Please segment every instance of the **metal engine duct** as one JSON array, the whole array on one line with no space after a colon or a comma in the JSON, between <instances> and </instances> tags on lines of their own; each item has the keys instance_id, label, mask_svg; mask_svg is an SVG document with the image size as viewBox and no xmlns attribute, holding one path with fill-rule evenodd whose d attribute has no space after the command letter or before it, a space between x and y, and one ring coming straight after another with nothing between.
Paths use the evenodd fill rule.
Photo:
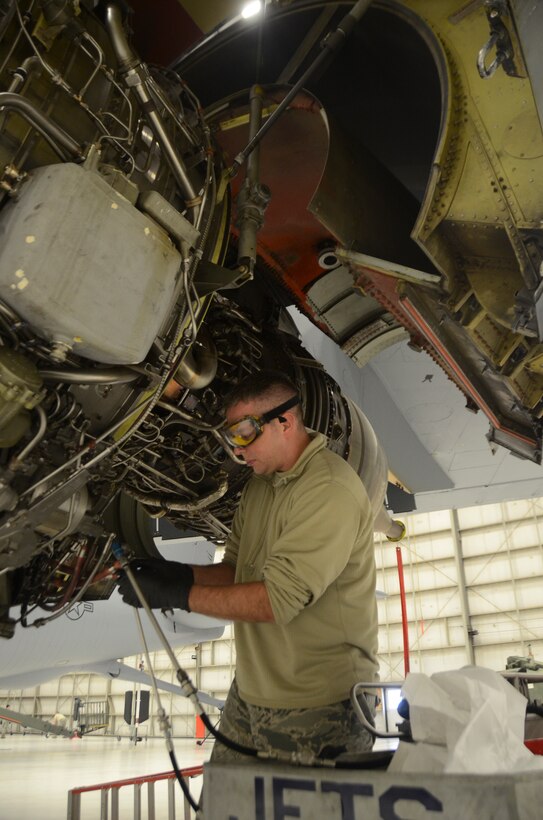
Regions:
<instances>
[{"instance_id":1,"label":"metal engine duct","mask_svg":"<svg viewBox=\"0 0 543 820\"><path fill-rule=\"evenodd\" d=\"M369 497L374 517L374 529L385 534L391 540L399 540L405 534L405 527L401 522L393 521L384 505L388 481L388 465L386 456L369 421L360 408L353 401L342 395L339 385L321 368L304 364L297 364L298 383L302 385L302 398L304 407L306 426L323 433L328 437L330 449L344 458L353 468L361 478Z\"/></svg>"}]
</instances>

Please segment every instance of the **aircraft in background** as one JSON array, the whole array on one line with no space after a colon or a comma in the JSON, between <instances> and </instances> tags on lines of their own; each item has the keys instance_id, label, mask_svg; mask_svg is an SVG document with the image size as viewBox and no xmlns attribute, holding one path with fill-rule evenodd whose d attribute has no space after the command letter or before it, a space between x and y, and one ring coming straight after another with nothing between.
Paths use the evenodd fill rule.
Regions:
<instances>
[{"instance_id":1,"label":"aircraft in background","mask_svg":"<svg viewBox=\"0 0 543 820\"><path fill-rule=\"evenodd\" d=\"M20 628L14 641L0 641L0 690L14 690L33 687L66 674L87 672L151 687L152 683L149 673L143 669L132 667L119 659L143 654L143 647L133 608L125 604L116 589L107 600L82 601L76 604L65 614L42 627ZM176 610L170 613L154 612L170 645L174 649L220 638L224 632L225 622L198 614ZM156 539L159 552L164 558L192 563L213 563L215 546L200 537L180 538ZM162 645L143 610L140 618L150 653L161 650ZM224 701L205 692L198 692L199 699L206 704L221 707ZM157 686L162 690L182 695L180 687L173 683L157 679ZM38 609L28 617L28 624L41 617L46 618L51 614Z\"/></svg>"}]
</instances>

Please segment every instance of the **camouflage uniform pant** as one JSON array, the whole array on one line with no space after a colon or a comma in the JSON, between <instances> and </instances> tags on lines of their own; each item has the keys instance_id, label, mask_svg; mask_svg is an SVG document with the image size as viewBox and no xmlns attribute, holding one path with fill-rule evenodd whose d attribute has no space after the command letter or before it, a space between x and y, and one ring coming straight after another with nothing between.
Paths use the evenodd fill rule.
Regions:
<instances>
[{"instance_id":1,"label":"camouflage uniform pant","mask_svg":"<svg viewBox=\"0 0 543 820\"><path fill-rule=\"evenodd\" d=\"M227 737L241 744L264 751L273 749L288 752L308 753L324 759L334 759L342 755L365 753L371 751L374 739L359 721L349 700L314 708L282 709L256 706L245 702L240 696L234 679L225 704L219 730ZM247 760L247 756L235 751L216 740L211 760L216 761L234 762L243 759ZM369 709L374 713L374 707Z\"/></svg>"}]
</instances>

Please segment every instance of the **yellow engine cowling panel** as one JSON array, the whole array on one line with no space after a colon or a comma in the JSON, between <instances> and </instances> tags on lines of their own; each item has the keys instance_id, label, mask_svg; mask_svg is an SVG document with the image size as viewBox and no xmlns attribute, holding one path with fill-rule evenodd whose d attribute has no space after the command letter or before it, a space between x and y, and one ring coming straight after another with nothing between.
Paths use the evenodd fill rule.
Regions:
<instances>
[{"instance_id":1,"label":"yellow engine cowling panel","mask_svg":"<svg viewBox=\"0 0 543 820\"><path fill-rule=\"evenodd\" d=\"M543 375L539 342L532 328L524 326L515 303L521 290L534 288L538 278L537 261L530 256L528 239L542 237L543 201L540 184L543 177L543 135L529 78L509 76L501 66L490 78L482 79L477 68L477 55L489 38L489 23L483 3L460 3L455 0L415 0L405 4L425 21L435 37L434 50L440 53L444 108L441 131L433 169L413 236L443 273L443 288L451 295L446 307L463 326L483 357L505 375L508 386L523 406L534 410L543 396ZM468 307L455 313L455 306L463 301ZM522 56L516 52L517 62L523 74ZM512 43L518 50L513 26Z\"/></svg>"}]
</instances>

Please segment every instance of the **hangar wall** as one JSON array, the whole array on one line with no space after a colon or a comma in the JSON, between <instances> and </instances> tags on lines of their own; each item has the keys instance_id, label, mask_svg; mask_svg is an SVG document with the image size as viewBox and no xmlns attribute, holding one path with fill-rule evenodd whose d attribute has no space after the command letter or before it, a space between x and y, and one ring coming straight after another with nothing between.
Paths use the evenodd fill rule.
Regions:
<instances>
[{"instance_id":1,"label":"hangar wall","mask_svg":"<svg viewBox=\"0 0 543 820\"><path fill-rule=\"evenodd\" d=\"M429 674L462 666L471 662L497 670L504 669L508 655L532 655L543 660L543 499L539 498L447 511L411 515L406 519L407 533L401 545L406 587L411 671ZM378 565L378 587L388 596L379 602L381 677L385 679L396 679L403 676L403 652L398 574L394 546L380 539L376 544L376 557Z\"/></svg>"},{"instance_id":2,"label":"hangar wall","mask_svg":"<svg viewBox=\"0 0 543 820\"><path fill-rule=\"evenodd\" d=\"M471 662L497 670L504 669L509 655L532 655L543 662L543 498L406 516L407 534L401 545L407 598L411 671L431 673L460 667ZM129 734L123 720L124 693L132 685L88 674L68 675L35 688L19 691L0 691L0 704L48 719L58 711L69 716L74 696L89 700L107 700L110 711L110 732L121 736ZM383 680L401 680L403 676L403 652L399 587L395 545L376 537L377 588L387 596L379 598L381 676ZM219 697L225 696L234 671L235 655L231 628L227 627L221 639L182 649L176 655L198 688ZM192 707L185 699L165 693L161 695L162 703L172 720L174 736L191 737L196 732ZM152 655L156 676L173 683L174 675L166 653L160 652ZM152 718L141 730L141 735L159 734L158 722ZM127 660L130 665L139 666L141 655ZM151 715L156 710L151 700Z\"/></svg>"}]
</instances>

